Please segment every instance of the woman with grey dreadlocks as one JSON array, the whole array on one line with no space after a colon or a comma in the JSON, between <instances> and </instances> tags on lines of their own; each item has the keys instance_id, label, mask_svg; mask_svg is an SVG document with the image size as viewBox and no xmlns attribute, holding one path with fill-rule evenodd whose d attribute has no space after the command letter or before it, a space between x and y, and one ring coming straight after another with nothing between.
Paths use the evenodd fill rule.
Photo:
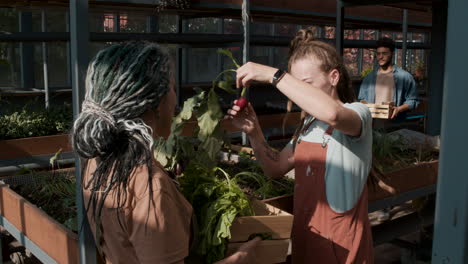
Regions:
<instances>
[{"instance_id":1,"label":"woman with grey dreadlocks","mask_svg":"<svg viewBox=\"0 0 468 264\"><path fill-rule=\"evenodd\" d=\"M89 65L86 81L86 93L81 112L74 124L72 134L73 147L83 160L83 194L89 222L101 254L107 263L183 263L189 252L191 233L192 208L180 193L171 179L153 157L152 149L154 136L167 136L174 112L175 102L174 82L172 76L169 57L159 45L143 42L130 42L111 46L99 52ZM219 263L248 263L252 256L251 252L259 239L247 243L237 252Z\"/></svg>"}]
</instances>

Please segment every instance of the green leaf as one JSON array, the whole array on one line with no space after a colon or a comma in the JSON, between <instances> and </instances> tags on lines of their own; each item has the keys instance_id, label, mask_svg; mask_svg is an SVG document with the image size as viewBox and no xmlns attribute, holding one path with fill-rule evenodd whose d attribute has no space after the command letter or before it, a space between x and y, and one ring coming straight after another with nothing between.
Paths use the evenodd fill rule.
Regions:
<instances>
[{"instance_id":1,"label":"green leaf","mask_svg":"<svg viewBox=\"0 0 468 264\"><path fill-rule=\"evenodd\" d=\"M198 138L202 141L213 133L223 115L218 100L217 96L213 89L209 92L206 104L202 105L199 109L198 114L197 112L198 118L197 116L198 123L200 130L198 136Z\"/></svg>"},{"instance_id":2,"label":"green leaf","mask_svg":"<svg viewBox=\"0 0 468 264\"><path fill-rule=\"evenodd\" d=\"M225 56L229 57L235 66L236 68L240 68L240 65L238 64L231 51L227 49L219 49L216 51L220 54L227 55Z\"/></svg>"},{"instance_id":3,"label":"green leaf","mask_svg":"<svg viewBox=\"0 0 468 264\"><path fill-rule=\"evenodd\" d=\"M232 87L232 83L228 81L218 81L217 86L218 87L222 89L231 94L236 94L236 90L232 88L230 87Z\"/></svg>"},{"instance_id":4,"label":"green leaf","mask_svg":"<svg viewBox=\"0 0 468 264\"><path fill-rule=\"evenodd\" d=\"M49 162L52 167L54 166L55 162L58 158L58 157L60 154L62 150L62 148L60 148L54 155L54 156L50 158Z\"/></svg>"}]
</instances>

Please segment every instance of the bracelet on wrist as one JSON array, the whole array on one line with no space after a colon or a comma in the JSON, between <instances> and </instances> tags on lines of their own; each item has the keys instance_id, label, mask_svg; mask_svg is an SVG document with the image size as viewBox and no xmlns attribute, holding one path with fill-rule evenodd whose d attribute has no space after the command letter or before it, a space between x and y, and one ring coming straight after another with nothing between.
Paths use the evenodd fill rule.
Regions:
<instances>
[{"instance_id":1,"label":"bracelet on wrist","mask_svg":"<svg viewBox=\"0 0 468 264\"><path fill-rule=\"evenodd\" d=\"M276 87L277 83L283 78L286 73L286 72L280 69L279 68L273 76L272 81L272 85Z\"/></svg>"}]
</instances>

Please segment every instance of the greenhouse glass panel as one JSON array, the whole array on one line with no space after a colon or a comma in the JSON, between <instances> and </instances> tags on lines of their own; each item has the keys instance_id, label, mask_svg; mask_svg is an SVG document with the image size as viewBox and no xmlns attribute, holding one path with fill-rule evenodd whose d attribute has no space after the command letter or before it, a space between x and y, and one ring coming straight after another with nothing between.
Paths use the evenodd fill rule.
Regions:
<instances>
[{"instance_id":1,"label":"greenhouse glass panel","mask_svg":"<svg viewBox=\"0 0 468 264\"><path fill-rule=\"evenodd\" d=\"M43 44L35 42L37 43L33 43L33 53L34 55L32 59L34 66L34 81L33 88L43 88L44 86L43 62L43 60L42 45Z\"/></svg>"},{"instance_id":2,"label":"greenhouse glass panel","mask_svg":"<svg viewBox=\"0 0 468 264\"><path fill-rule=\"evenodd\" d=\"M360 73L361 77L365 77L368 73L372 71L375 63L375 50L373 49L363 49L362 68L362 72Z\"/></svg>"},{"instance_id":3,"label":"greenhouse glass panel","mask_svg":"<svg viewBox=\"0 0 468 264\"><path fill-rule=\"evenodd\" d=\"M32 15L32 31L35 32L42 32L42 14L41 10L32 10L24 12L27 13L31 13Z\"/></svg>"},{"instance_id":4,"label":"greenhouse glass panel","mask_svg":"<svg viewBox=\"0 0 468 264\"><path fill-rule=\"evenodd\" d=\"M358 49L356 48L345 48L343 51L343 60L346 67L351 77L352 76L358 76L361 74L359 73L358 72Z\"/></svg>"},{"instance_id":5,"label":"greenhouse glass panel","mask_svg":"<svg viewBox=\"0 0 468 264\"><path fill-rule=\"evenodd\" d=\"M127 14L120 14L120 32L142 33L145 33L147 28L147 16L142 14L134 13L129 13Z\"/></svg>"},{"instance_id":6,"label":"greenhouse glass panel","mask_svg":"<svg viewBox=\"0 0 468 264\"><path fill-rule=\"evenodd\" d=\"M269 65L269 58L270 48L272 47L262 46L252 46L250 49L250 60L254 62L262 64Z\"/></svg>"},{"instance_id":7,"label":"greenhouse glass panel","mask_svg":"<svg viewBox=\"0 0 468 264\"><path fill-rule=\"evenodd\" d=\"M357 29L355 30L345 30L344 33L344 39L355 40L359 40L360 38L360 31L362 30Z\"/></svg>"},{"instance_id":8,"label":"greenhouse glass panel","mask_svg":"<svg viewBox=\"0 0 468 264\"><path fill-rule=\"evenodd\" d=\"M16 9L10 8L0 8L0 31L5 33L10 32L18 32L19 30L19 22L18 24L19 18L18 13Z\"/></svg>"},{"instance_id":9,"label":"greenhouse glass panel","mask_svg":"<svg viewBox=\"0 0 468 264\"><path fill-rule=\"evenodd\" d=\"M271 66L285 70L289 69L288 68L288 56L289 48L285 47L272 47L273 53L273 65Z\"/></svg>"},{"instance_id":10,"label":"greenhouse glass panel","mask_svg":"<svg viewBox=\"0 0 468 264\"><path fill-rule=\"evenodd\" d=\"M334 39L335 37L335 27L331 26L325 26L324 28L325 34L325 38L330 39Z\"/></svg>"},{"instance_id":11,"label":"greenhouse glass panel","mask_svg":"<svg viewBox=\"0 0 468 264\"><path fill-rule=\"evenodd\" d=\"M255 22L251 24L251 34L256 35L272 35L272 24L270 23L259 22Z\"/></svg>"},{"instance_id":12,"label":"greenhouse glass panel","mask_svg":"<svg viewBox=\"0 0 468 264\"><path fill-rule=\"evenodd\" d=\"M241 20L235 19L224 19L224 34L242 34L243 32L243 28Z\"/></svg>"},{"instance_id":13,"label":"greenhouse glass panel","mask_svg":"<svg viewBox=\"0 0 468 264\"><path fill-rule=\"evenodd\" d=\"M363 29L364 40L376 40L377 38L377 36L378 30L370 29Z\"/></svg>"},{"instance_id":14,"label":"greenhouse glass panel","mask_svg":"<svg viewBox=\"0 0 468 264\"><path fill-rule=\"evenodd\" d=\"M68 25L67 16L67 12L64 10L47 10L46 13L46 28L47 32L67 32L67 23Z\"/></svg>"},{"instance_id":15,"label":"greenhouse glass panel","mask_svg":"<svg viewBox=\"0 0 468 264\"><path fill-rule=\"evenodd\" d=\"M183 32L186 33L222 33L218 31L221 24L221 19L219 18L213 18L209 17L211 18L201 18L187 19L183 20Z\"/></svg>"},{"instance_id":16,"label":"greenhouse glass panel","mask_svg":"<svg viewBox=\"0 0 468 264\"><path fill-rule=\"evenodd\" d=\"M114 23L115 14L109 13L91 13L89 16L89 31L92 32L115 32L116 29Z\"/></svg>"},{"instance_id":17,"label":"greenhouse glass panel","mask_svg":"<svg viewBox=\"0 0 468 264\"><path fill-rule=\"evenodd\" d=\"M186 48L185 51L187 63L186 77L185 82L191 83L206 82L211 82L215 78L219 71L218 58L217 48Z\"/></svg>"},{"instance_id":18,"label":"greenhouse glass panel","mask_svg":"<svg viewBox=\"0 0 468 264\"><path fill-rule=\"evenodd\" d=\"M69 86L68 79L68 73L69 75L68 68L69 68L67 56L68 56L68 52L67 43L61 42L55 42L51 43L48 43L47 48L48 46L48 70L49 74L48 78L50 87L65 87Z\"/></svg>"},{"instance_id":19,"label":"greenhouse glass panel","mask_svg":"<svg viewBox=\"0 0 468 264\"><path fill-rule=\"evenodd\" d=\"M20 67L19 44L17 43L0 42L0 88L16 88L20 86Z\"/></svg>"},{"instance_id":20,"label":"greenhouse glass panel","mask_svg":"<svg viewBox=\"0 0 468 264\"><path fill-rule=\"evenodd\" d=\"M177 33L177 15L165 14L159 14L158 17L158 22L159 32L162 33Z\"/></svg>"},{"instance_id":21,"label":"greenhouse glass panel","mask_svg":"<svg viewBox=\"0 0 468 264\"><path fill-rule=\"evenodd\" d=\"M424 43L425 41L425 34L423 33L412 33L412 42L419 43Z\"/></svg>"},{"instance_id":22,"label":"greenhouse glass panel","mask_svg":"<svg viewBox=\"0 0 468 264\"><path fill-rule=\"evenodd\" d=\"M299 26L295 24L283 24L278 23L274 24L274 35L277 36L284 36L291 37L295 36L295 35L298 30Z\"/></svg>"}]
</instances>

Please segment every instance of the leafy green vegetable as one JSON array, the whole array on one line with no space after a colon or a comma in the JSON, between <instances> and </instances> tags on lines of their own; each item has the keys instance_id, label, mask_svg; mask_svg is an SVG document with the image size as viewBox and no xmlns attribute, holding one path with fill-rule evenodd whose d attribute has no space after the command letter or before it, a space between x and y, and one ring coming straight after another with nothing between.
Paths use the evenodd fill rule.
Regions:
<instances>
[{"instance_id":1,"label":"leafy green vegetable","mask_svg":"<svg viewBox=\"0 0 468 264\"><path fill-rule=\"evenodd\" d=\"M227 73L235 70L226 70L218 75L214 81L212 87L207 92L196 88L196 95L185 102L181 112L174 118L171 128L171 133L166 142L162 139L157 140L155 151L156 158L167 170L176 172L179 167L186 168L177 179L180 184L181 191L194 208L194 212L197 217L198 225L200 231L197 235L198 245L196 253L204 258L207 263L212 263L224 258L228 241L231 236L230 228L236 216L244 216L253 214L248 198L238 185L236 177L231 177L228 173L218 166L220 150L225 143L227 138L220 125L220 121L223 115L215 89L220 88L229 92L232 79ZM182 131L186 123L192 120L197 120L198 128L191 137L182 136ZM218 82L216 81L225 74L225 80ZM233 58L231 52L222 52L226 54Z\"/></svg>"}]
</instances>

